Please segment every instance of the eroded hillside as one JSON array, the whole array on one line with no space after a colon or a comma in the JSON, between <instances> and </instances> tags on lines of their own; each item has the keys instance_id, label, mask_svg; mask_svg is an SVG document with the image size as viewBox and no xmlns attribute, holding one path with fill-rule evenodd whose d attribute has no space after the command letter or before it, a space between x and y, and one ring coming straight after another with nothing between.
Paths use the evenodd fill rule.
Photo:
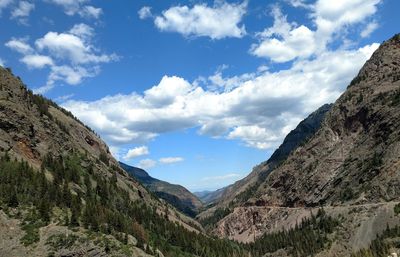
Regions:
<instances>
[{"instance_id":1,"label":"eroded hillside","mask_svg":"<svg viewBox=\"0 0 400 257\"><path fill-rule=\"evenodd\" d=\"M396 36L383 43L363 67L344 93L336 102L326 116L319 130L305 143L296 148L283 163L279 165L259 183L253 194L247 196L244 202L219 222L214 234L242 241L252 241L264 234L295 226L305 217L310 217L311 212L323 207L329 215L341 218L342 225L330 249L323 252L321 256L337 256L343 256L369 245L372 240L388 226L394 226L400 222L394 211L396 205L400 198L400 114L400 35Z\"/></svg>"}]
</instances>

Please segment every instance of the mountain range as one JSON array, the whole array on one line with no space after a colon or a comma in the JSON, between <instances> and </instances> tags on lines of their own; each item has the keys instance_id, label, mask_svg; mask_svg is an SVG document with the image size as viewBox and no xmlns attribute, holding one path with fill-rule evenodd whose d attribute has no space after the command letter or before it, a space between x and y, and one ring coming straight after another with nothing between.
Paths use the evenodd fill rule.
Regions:
<instances>
[{"instance_id":1,"label":"mountain range","mask_svg":"<svg viewBox=\"0 0 400 257\"><path fill-rule=\"evenodd\" d=\"M0 68L0 256L163 256L172 257L311 256L350 256L354 257L383 256L400 249L400 34L381 44L336 102L323 106L310 115L288 134L282 144L269 159L256 166L248 176L231 185L214 192L196 193L206 204L183 187L155 179L144 170L118 162L98 135L67 111L50 100L32 93L10 69ZM187 216L197 214L195 219Z\"/></svg>"}]
</instances>

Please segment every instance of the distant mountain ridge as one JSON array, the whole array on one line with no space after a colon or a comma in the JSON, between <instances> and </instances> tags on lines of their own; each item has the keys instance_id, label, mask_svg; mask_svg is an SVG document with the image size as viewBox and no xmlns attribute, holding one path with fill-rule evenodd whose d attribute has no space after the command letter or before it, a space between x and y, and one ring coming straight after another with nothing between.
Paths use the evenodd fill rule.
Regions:
<instances>
[{"instance_id":1,"label":"distant mountain ridge","mask_svg":"<svg viewBox=\"0 0 400 257\"><path fill-rule=\"evenodd\" d=\"M172 205L179 210L184 213L192 217L193 217L197 214L199 210L203 205L201 201L193 194L188 190L182 186L169 183L152 177L144 170L140 168L134 167L121 162L119 162L120 166L129 174L140 182L149 190Z\"/></svg>"},{"instance_id":2,"label":"distant mountain ridge","mask_svg":"<svg viewBox=\"0 0 400 257\"><path fill-rule=\"evenodd\" d=\"M193 193L205 204L210 204L218 200L222 195L226 187L212 191L208 190L196 192Z\"/></svg>"}]
</instances>

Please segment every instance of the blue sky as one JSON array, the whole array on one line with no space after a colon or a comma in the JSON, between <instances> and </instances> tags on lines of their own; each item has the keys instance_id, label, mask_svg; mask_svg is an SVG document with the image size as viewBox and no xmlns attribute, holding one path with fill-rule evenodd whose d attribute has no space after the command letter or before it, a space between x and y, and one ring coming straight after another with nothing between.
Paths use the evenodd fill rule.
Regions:
<instances>
[{"instance_id":1,"label":"blue sky","mask_svg":"<svg viewBox=\"0 0 400 257\"><path fill-rule=\"evenodd\" d=\"M152 176L188 187L192 191L219 188L247 175L256 164L266 160L287 134L298 122L324 103L333 102L345 89L348 83L381 42L398 32L400 3L395 0L330 0L224 1L172 1L140 0L130 1L40 0L34 1L0 0L0 64L12 68L15 74L19 75L31 89L52 99L69 110L99 133L110 146L115 157L129 164L145 168Z\"/></svg>"}]
</instances>

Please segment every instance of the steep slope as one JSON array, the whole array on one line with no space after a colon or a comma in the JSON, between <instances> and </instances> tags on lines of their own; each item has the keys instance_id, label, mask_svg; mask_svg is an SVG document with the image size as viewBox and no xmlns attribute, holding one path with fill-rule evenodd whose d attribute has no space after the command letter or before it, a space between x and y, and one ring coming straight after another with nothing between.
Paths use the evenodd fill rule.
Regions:
<instances>
[{"instance_id":1,"label":"steep slope","mask_svg":"<svg viewBox=\"0 0 400 257\"><path fill-rule=\"evenodd\" d=\"M253 168L253 171L243 179L238 181L231 185L210 193L204 197L214 200L208 202L212 204L212 207L206 210L197 217L206 225L213 223L221 217L221 216L214 218L216 210L222 210L226 208L232 208L239 205L245 201L249 196L253 194L260 184L278 164L285 160L293 150L313 135L320 127L323 119L332 106L331 104L325 104L302 121L286 136L283 142L267 161L260 164Z\"/></svg>"},{"instance_id":2,"label":"steep slope","mask_svg":"<svg viewBox=\"0 0 400 257\"><path fill-rule=\"evenodd\" d=\"M149 190L154 193L158 197L163 199L169 203L180 211L192 217L194 217L202 206L201 202L198 198L185 188L182 186L173 184L153 178L144 170L136 167L130 166L121 162L120 161L120 166L129 174L140 182Z\"/></svg>"},{"instance_id":3,"label":"steep slope","mask_svg":"<svg viewBox=\"0 0 400 257\"><path fill-rule=\"evenodd\" d=\"M213 239L203 234L198 223L175 210L174 208L147 191L140 183L128 175L111 155L106 145L96 134L65 110L48 100L29 91L19 78L14 76L10 70L0 67L0 256L228 256L241 256L242 250L234 243Z\"/></svg>"},{"instance_id":4,"label":"steep slope","mask_svg":"<svg viewBox=\"0 0 400 257\"><path fill-rule=\"evenodd\" d=\"M296 148L282 164L277 166L259 185L252 194L247 196L244 203L219 222L215 234L244 241L253 240L265 233L294 226L303 218L310 216L311 211L323 206L329 215L341 217L343 225L336 241L329 250L324 252L322 256L346 256L350 252L366 246L374 239L377 233L381 233L386 225L393 226L400 223L399 217L394 214L394 207L400 199L400 116L400 34L383 43L362 68L357 76L348 87L346 91L335 103L324 119L320 129L304 144Z\"/></svg>"}]
</instances>

